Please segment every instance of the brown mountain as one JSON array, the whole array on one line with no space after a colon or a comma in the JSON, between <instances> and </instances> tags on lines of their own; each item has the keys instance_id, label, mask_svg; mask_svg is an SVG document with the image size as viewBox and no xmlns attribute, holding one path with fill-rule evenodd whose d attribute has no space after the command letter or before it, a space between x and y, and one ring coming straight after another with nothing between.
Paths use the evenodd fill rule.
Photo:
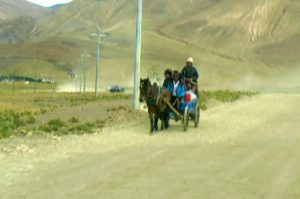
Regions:
<instances>
[{"instance_id":1,"label":"brown mountain","mask_svg":"<svg viewBox=\"0 0 300 199\"><path fill-rule=\"evenodd\" d=\"M26 1L24 0L0 0L0 19L1 21L15 19L13 18L27 17L31 17L36 18L40 17L49 12L49 10L40 6L34 4Z\"/></svg>"},{"instance_id":2,"label":"brown mountain","mask_svg":"<svg viewBox=\"0 0 300 199\"><path fill-rule=\"evenodd\" d=\"M144 0L143 29L142 74L146 75L148 71L155 70L161 73L167 67L181 69L187 56L193 56L201 69L202 76L201 80L203 85L214 87L214 83L224 86L240 83L253 85L252 77L267 78L274 78L289 73L300 65L300 59L298 55L300 48L300 0L294 0L196 0ZM8 46L9 52L0 52L8 56L17 54L27 58L35 57L38 48L39 58L56 66L53 70L60 74L71 70L70 66L77 64L83 49L87 49L91 53L90 73L92 77L94 73L95 49L95 42L91 41L88 36L90 32L95 31L99 23L107 35L101 45L101 77L102 85L112 82L131 82L132 67L134 62L135 34L136 0L75 0L54 13L39 19L32 29L29 43L12 46ZM30 70L30 62L26 62L29 72Z\"/></svg>"},{"instance_id":3,"label":"brown mountain","mask_svg":"<svg viewBox=\"0 0 300 199\"><path fill-rule=\"evenodd\" d=\"M0 0L0 43L9 43L24 42L29 39L29 35L37 20L42 17L49 13L49 9L41 7L23 0Z\"/></svg>"}]
</instances>

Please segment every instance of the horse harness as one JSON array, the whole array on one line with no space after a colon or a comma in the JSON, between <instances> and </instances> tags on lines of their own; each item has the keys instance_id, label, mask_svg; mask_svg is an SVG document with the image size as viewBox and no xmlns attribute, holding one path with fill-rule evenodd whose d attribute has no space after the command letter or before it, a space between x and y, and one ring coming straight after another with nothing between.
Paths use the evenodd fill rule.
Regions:
<instances>
[{"instance_id":1,"label":"horse harness","mask_svg":"<svg viewBox=\"0 0 300 199\"><path fill-rule=\"evenodd\" d=\"M158 97L154 97L150 95L151 91L151 88L150 81L147 86L147 93L145 101L146 101L147 106L156 106L158 101Z\"/></svg>"}]
</instances>

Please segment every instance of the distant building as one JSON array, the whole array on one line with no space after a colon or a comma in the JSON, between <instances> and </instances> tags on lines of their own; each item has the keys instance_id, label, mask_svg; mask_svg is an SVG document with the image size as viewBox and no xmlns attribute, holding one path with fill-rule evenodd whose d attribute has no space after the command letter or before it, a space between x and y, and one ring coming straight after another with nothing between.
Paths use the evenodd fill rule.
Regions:
<instances>
[{"instance_id":1,"label":"distant building","mask_svg":"<svg viewBox=\"0 0 300 199\"><path fill-rule=\"evenodd\" d=\"M48 84L53 84L56 82L52 79L48 78L34 79L30 77L20 76L1 76L0 74L0 83L7 83L15 81L20 82L24 82L26 85L31 83L34 82L38 82Z\"/></svg>"}]
</instances>

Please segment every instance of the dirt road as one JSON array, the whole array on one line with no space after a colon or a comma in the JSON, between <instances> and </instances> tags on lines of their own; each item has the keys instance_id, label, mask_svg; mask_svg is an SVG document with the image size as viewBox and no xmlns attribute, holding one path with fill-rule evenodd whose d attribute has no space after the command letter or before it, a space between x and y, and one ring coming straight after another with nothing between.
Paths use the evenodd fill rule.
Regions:
<instances>
[{"instance_id":1,"label":"dirt road","mask_svg":"<svg viewBox=\"0 0 300 199\"><path fill-rule=\"evenodd\" d=\"M85 198L89 199L98 198L120 199L133 198L141 199L146 198L164 199L171 198L271 198L300 198L300 95L284 94L264 94L253 98L247 98L232 104L223 104L210 109L202 114L200 129L190 128L187 133L183 133L180 125L172 124L171 130L152 136L148 135L148 122L146 117L141 118L138 123L109 128L95 135L39 138L13 139L2 141L0 145L1 149L0 158L0 199L20 198L37 199Z\"/></svg>"}]
</instances>

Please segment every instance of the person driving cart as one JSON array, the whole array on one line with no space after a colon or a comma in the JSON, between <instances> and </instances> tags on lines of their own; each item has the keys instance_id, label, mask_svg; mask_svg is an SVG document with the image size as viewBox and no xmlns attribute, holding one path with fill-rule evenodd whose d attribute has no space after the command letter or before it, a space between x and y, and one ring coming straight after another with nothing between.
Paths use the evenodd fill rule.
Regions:
<instances>
[{"instance_id":1,"label":"person driving cart","mask_svg":"<svg viewBox=\"0 0 300 199\"><path fill-rule=\"evenodd\" d=\"M196 84L197 86L197 83L199 76L198 72L195 66L194 65L194 61L192 57L189 57L186 62L186 67L185 65L181 72L180 77L184 80L187 87L189 89L191 88L194 83L194 85Z\"/></svg>"}]
</instances>

